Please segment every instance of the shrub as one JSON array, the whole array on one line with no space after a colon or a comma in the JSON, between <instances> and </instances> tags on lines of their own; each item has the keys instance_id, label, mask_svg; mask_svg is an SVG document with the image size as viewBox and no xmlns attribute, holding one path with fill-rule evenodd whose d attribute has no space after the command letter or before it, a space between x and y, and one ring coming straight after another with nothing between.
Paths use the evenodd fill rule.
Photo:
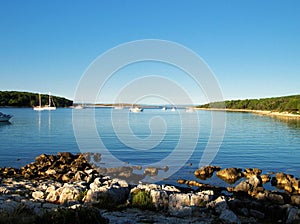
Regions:
<instances>
[{"instance_id":1,"label":"shrub","mask_svg":"<svg viewBox=\"0 0 300 224\"><path fill-rule=\"evenodd\" d=\"M139 190L138 192L134 193L132 193L132 206L138 208L145 210L148 209L148 210L152 210L154 209L154 205L152 201L152 197L151 197L150 193L145 191Z\"/></svg>"}]
</instances>

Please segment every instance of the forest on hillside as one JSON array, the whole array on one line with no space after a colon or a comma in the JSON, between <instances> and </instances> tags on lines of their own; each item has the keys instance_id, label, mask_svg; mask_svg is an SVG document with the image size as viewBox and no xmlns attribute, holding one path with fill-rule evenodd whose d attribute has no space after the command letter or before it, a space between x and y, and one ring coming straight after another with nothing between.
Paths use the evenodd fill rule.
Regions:
<instances>
[{"instance_id":1,"label":"forest on hillside","mask_svg":"<svg viewBox=\"0 0 300 224\"><path fill-rule=\"evenodd\" d=\"M38 106L39 104L39 94L37 93L24 92L12 91L0 91L0 106L4 106L25 107L29 107ZM54 101L56 107L68 107L73 105L72 101L62 97L52 96L51 96L53 101ZM49 94L41 94L41 104L44 105L48 105Z\"/></svg>"},{"instance_id":2,"label":"forest on hillside","mask_svg":"<svg viewBox=\"0 0 300 224\"><path fill-rule=\"evenodd\" d=\"M295 95L291 96L277 97L269 98L255 99L235 100L231 100L225 101L225 107L228 109L239 109L260 110L276 111L280 112L299 113L300 109L300 95ZM224 102L214 102L212 103L198 106L198 108L220 108L224 107Z\"/></svg>"}]
</instances>

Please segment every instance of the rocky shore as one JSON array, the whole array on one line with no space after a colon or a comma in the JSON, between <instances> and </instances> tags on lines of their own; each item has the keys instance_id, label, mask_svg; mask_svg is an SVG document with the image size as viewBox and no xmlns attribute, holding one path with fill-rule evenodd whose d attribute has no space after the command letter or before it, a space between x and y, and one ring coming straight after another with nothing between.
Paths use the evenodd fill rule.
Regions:
<instances>
[{"instance_id":1,"label":"rocky shore","mask_svg":"<svg viewBox=\"0 0 300 224\"><path fill-rule=\"evenodd\" d=\"M182 187L142 183L132 185L121 178L124 173L124 169L105 170L90 164L88 160L99 160L102 156L98 154L79 154L75 155L65 152L54 155L47 155L43 154L37 157L34 162L20 168L0 168L0 223L300 223L300 181L291 175L283 173L263 174L261 170L256 168L223 168L216 166L203 167L195 171L195 176L201 180L211 177L214 173L222 179L233 184L232 187L225 188L206 184L193 180L177 180ZM263 185L268 182L279 188L275 191L266 190ZM140 169L140 167L130 167L127 173L134 169ZM147 174L151 174L152 169L148 169ZM113 174L108 177L107 173Z\"/></svg>"}]
</instances>

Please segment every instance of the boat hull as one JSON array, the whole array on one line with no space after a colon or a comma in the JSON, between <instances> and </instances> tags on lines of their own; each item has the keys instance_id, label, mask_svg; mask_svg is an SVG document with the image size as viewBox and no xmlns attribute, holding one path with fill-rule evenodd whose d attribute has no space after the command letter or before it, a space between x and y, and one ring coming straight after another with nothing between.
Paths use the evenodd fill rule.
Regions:
<instances>
[{"instance_id":1,"label":"boat hull","mask_svg":"<svg viewBox=\"0 0 300 224\"><path fill-rule=\"evenodd\" d=\"M129 108L130 112L137 113L143 112L143 109L141 108L130 108L130 110Z\"/></svg>"},{"instance_id":2,"label":"boat hull","mask_svg":"<svg viewBox=\"0 0 300 224\"><path fill-rule=\"evenodd\" d=\"M0 113L0 122L8 122L12 117L12 115L11 115Z\"/></svg>"}]
</instances>

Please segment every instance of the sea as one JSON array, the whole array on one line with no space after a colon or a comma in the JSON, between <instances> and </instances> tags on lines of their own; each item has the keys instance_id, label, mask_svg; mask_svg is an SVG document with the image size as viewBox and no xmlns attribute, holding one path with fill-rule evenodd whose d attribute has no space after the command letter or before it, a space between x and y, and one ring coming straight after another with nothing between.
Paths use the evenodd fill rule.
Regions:
<instances>
[{"instance_id":1,"label":"sea","mask_svg":"<svg viewBox=\"0 0 300 224\"><path fill-rule=\"evenodd\" d=\"M169 184L177 184L177 179L197 180L193 173L200 165L217 165L223 168L229 167L248 168L256 167L262 169L263 173L284 172L300 177L300 119L286 119L249 113L238 112L206 111L202 110L188 111L179 108L172 112L170 107L166 110L145 108L142 113L132 113L126 108L119 110L112 108L89 108L78 110L67 108L59 108L54 111L35 111L31 108L0 108L0 112L13 115L12 119L7 123L0 122L0 167L15 167L19 168L31 162L42 153L49 154L56 154L60 152L68 152L77 153L84 152L100 153L103 159L95 165L102 167L138 166L143 169L137 169L136 173L143 173L147 167L158 168L158 175L151 175L140 181L155 182ZM214 177L204 182L217 185L222 185L223 181ZM224 122L215 124L217 117L225 118Z\"/></svg>"}]
</instances>

